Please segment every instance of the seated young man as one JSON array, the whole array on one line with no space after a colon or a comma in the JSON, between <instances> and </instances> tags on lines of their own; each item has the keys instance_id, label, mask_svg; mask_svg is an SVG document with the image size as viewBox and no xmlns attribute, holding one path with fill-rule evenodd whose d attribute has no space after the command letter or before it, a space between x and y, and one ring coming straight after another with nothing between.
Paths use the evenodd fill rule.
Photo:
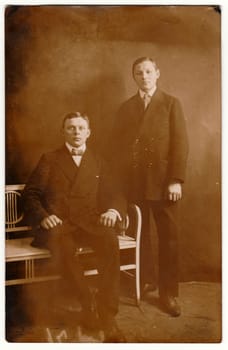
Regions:
<instances>
[{"instance_id":1,"label":"seated young man","mask_svg":"<svg viewBox=\"0 0 228 350\"><path fill-rule=\"evenodd\" d=\"M77 111L66 115L63 121L62 131L64 140L64 144L59 148L42 156L26 185L23 195L24 206L26 215L31 224L36 230L36 235L33 245L42 245L48 247L52 254L52 258L61 274L65 277L69 284L70 288L74 291L82 306L84 324L92 327L97 320L104 330L105 342L123 342L124 338L116 324L115 317L118 311L120 270L118 238L114 228L117 222L125 214L126 208L125 200L116 187L108 172L102 159L91 151L85 144L91 133L88 118ZM96 311L94 308L92 296L79 261L75 257L75 249L82 243L91 246L95 251L99 276L98 292L96 300Z\"/></svg>"}]
</instances>

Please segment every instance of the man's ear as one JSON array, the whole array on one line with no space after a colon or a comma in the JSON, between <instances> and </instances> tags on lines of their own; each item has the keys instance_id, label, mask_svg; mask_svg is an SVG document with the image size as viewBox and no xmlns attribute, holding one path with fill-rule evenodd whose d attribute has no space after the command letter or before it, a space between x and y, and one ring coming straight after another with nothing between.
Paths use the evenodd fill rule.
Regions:
<instances>
[{"instance_id":1,"label":"man's ear","mask_svg":"<svg viewBox=\"0 0 228 350\"><path fill-rule=\"evenodd\" d=\"M87 138L89 138L91 134L91 129L88 129L87 136Z\"/></svg>"},{"instance_id":2,"label":"man's ear","mask_svg":"<svg viewBox=\"0 0 228 350\"><path fill-rule=\"evenodd\" d=\"M157 79L159 79L160 75L160 70L158 68L156 71Z\"/></svg>"}]
</instances>

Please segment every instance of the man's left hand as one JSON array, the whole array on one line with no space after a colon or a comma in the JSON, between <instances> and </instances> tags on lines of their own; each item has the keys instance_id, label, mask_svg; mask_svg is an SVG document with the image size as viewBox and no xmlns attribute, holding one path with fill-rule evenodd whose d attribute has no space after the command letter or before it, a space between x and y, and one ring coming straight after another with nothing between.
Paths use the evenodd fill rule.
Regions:
<instances>
[{"instance_id":1,"label":"man's left hand","mask_svg":"<svg viewBox=\"0 0 228 350\"><path fill-rule=\"evenodd\" d=\"M171 183L170 185L169 183L168 190L168 199L171 201L175 201L173 202L180 200L182 197L182 187L180 183Z\"/></svg>"},{"instance_id":2,"label":"man's left hand","mask_svg":"<svg viewBox=\"0 0 228 350\"><path fill-rule=\"evenodd\" d=\"M112 211L106 211L106 212L100 215L100 219L99 220L100 224L105 226L108 227L114 227L116 223L117 219L117 213L116 213Z\"/></svg>"}]
</instances>

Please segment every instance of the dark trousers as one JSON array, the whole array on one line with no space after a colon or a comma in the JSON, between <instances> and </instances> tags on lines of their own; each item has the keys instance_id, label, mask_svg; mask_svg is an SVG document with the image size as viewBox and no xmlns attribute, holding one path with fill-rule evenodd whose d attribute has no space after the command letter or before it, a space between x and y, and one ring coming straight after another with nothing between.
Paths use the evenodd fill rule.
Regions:
<instances>
[{"instance_id":1,"label":"dark trousers","mask_svg":"<svg viewBox=\"0 0 228 350\"><path fill-rule=\"evenodd\" d=\"M120 269L119 252L118 237L113 229L101 226L99 235L95 235L86 232L68 223L66 223L48 231L48 238L47 245L52 253L52 258L57 268L69 285L79 300L83 309L86 311L91 308L92 298L86 279L84 276L84 271L79 260L75 255L76 248L82 246L88 246L92 247L96 255L97 267L99 273L98 278L98 292L97 299L98 311L101 318L108 321L114 317L118 311L119 297Z\"/></svg>"},{"instance_id":2,"label":"dark trousers","mask_svg":"<svg viewBox=\"0 0 228 350\"><path fill-rule=\"evenodd\" d=\"M143 223L142 228L141 251L141 279L143 284L153 282L155 277L154 251L153 247L154 245L154 233L156 230L158 237L158 282L159 294L161 297L165 295L178 296L179 270L179 255L178 251L179 223L179 202L163 201L146 201L139 203L142 211L142 221Z\"/></svg>"}]
</instances>

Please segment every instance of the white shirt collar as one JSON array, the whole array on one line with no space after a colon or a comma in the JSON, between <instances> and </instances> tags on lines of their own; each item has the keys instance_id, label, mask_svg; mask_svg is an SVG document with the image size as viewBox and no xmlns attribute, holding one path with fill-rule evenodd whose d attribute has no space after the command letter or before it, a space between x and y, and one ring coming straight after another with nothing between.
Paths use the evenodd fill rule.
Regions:
<instances>
[{"instance_id":1,"label":"white shirt collar","mask_svg":"<svg viewBox=\"0 0 228 350\"><path fill-rule=\"evenodd\" d=\"M84 152L86 149L86 144L85 142L82 146L78 147L79 148L75 147L74 147L67 142L65 142L65 144L70 153L71 153L71 152L73 148L77 148L77 151L78 150L82 150Z\"/></svg>"},{"instance_id":2,"label":"white shirt collar","mask_svg":"<svg viewBox=\"0 0 228 350\"><path fill-rule=\"evenodd\" d=\"M140 89L139 90L140 97L143 99L145 94L149 95L151 98L153 96L157 88L157 86L155 86L155 87L147 92L144 91Z\"/></svg>"}]
</instances>

